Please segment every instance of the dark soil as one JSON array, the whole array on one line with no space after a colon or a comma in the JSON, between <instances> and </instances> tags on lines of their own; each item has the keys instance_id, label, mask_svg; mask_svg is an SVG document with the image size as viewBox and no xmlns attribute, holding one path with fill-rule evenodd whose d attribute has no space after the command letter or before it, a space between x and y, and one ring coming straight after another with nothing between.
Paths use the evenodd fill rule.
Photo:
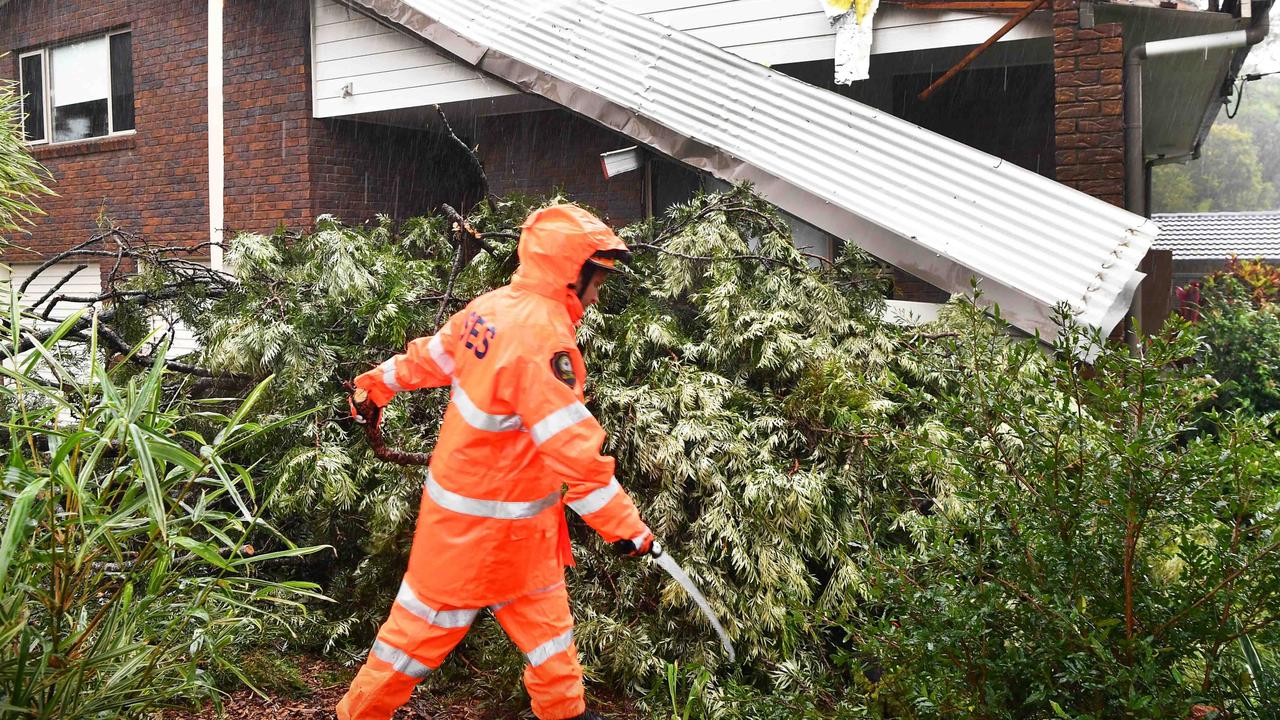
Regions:
<instances>
[{"instance_id":1,"label":"dark soil","mask_svg":"<svg viewBox=\"0 0 1280 720\"><path fill-rule=\"evenodd\" d=\"M246 688L234 691L223 699L221 715L211 704L197 710L168 710L161 716L164 720L336 720L334 709L347 688L355 670L322 659L302 658L290 664L297 669L296 678L282 679L282 689L264 691L266 698ZM532 720L533 716L527 706L499 708L475 698L468 698L462 686L455 692L446 695L423 688L416 690L410 702L396 714L395 720ZM593 710L602 713L611 720L638 720L642 717L631 702L598 698L589 688L589 701ZM511 682L520 683L519 677L513 677Z\"/></svg>"}]
</instances>

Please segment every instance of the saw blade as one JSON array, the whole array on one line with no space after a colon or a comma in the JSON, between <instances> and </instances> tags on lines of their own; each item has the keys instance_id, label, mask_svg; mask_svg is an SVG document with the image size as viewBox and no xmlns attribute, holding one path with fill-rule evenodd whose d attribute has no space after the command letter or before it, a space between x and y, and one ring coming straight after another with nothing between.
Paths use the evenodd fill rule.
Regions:
<instances>
[{"instance_id":1,"label":"saw blade","mask_svg":"<svg viewBox=\"0 0 1280 720\"><path fill-rule=\"evenodd\" d=\"M653 561L678 583L695 602L713 627L727 653L730 663L734 662L736 655L732 644L721 624L705 598L697 587L680 566L669 554L660 551L655 555L651 555Z\"/></svg>"}]
</instances>

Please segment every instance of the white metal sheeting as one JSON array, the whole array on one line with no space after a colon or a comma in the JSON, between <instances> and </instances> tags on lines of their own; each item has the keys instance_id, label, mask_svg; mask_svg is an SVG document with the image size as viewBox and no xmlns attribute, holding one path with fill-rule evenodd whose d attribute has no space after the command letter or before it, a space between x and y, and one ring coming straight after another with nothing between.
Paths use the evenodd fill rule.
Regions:
<instances>
[{"instance_id":1,"label":"white metal sheeting","mask_svg":"<svg viewBox=\"0 0 1280 720\"><path fill-rule=\"evenodd\" d=\"M1028 331L1055 337L1054 307L1065 302L1084 324L1109 330L1123 317L1142 274L1136 270L1157 231L1154 223L1053 181L859 103L750 62L686 34L595 0L532 0L514 5L504 0L358 0L363 5L482 70L593 119L677 159L729 181L751 180L763 195L778 206L946 290L965 293L977 277L987 302L998 303L1006 320Z\"/></svg>"}]
</instances>

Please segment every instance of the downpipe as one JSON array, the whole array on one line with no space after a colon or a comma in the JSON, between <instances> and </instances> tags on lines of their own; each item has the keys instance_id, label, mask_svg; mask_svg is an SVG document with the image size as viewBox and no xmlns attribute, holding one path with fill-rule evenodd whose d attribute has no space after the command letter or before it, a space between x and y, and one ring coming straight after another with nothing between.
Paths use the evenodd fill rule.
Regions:
<instances>
[{"instance_id":1,"label":"downpipe","mask_svg":"<svg viewBox=\"0 0 1280 720\"><path fill-rule=\"evenodd\" d=\"M1126 52L1124 81L1125 155L1125 209L1145 218L1149 216L1149 169L1143 150L1143 67L1147 59L1218 49L1231 49L1247 47L1260 43L1269 33L1268 11L1252 15L1250 27L1241 30L1148 42L1135 47ZM1132 318L1138 316L1141 305L1142 289L1139 285L1130 308L1131 320L1127 323L1126 336L1132 346L1138 341L1132 327ZM1242 0L1241 7L1251 9L1251 0Z\"/></svg>"},{"instance_id":2,"label":"downpipe","mask_svg":"<svg viewBox=\"0 0 1280 720\"><path fill-rule=\"evenodd\" d=\"M1252 46L1262 41L1269 32L1268 12L1254 15L1249 29L1149 42L1132 48L1126 55L1125 66L1125 176L1126 209L1145 217L1149 214L1145 177L1147 169L1143 151L1143 112L1142 97L1143 79L1142 70L1146 59L1217 49L1232 49Z\"/></svg>"}]
</instances>

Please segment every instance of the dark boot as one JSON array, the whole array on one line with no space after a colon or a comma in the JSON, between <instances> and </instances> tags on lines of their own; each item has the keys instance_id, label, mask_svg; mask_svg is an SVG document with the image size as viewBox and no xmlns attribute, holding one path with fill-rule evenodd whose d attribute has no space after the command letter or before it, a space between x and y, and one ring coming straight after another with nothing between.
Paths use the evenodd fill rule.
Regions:
<instances>
[{"instance_id":1,"label":"dark boot","mask_svg":"<svg viewBox=\"0 0 1280 720\"><path fill-rule=\"evenodd\" d=\"M568 720L607 720L605 717L590 711L583 712L585 713Z\"/></svg>"}]
</instances>

